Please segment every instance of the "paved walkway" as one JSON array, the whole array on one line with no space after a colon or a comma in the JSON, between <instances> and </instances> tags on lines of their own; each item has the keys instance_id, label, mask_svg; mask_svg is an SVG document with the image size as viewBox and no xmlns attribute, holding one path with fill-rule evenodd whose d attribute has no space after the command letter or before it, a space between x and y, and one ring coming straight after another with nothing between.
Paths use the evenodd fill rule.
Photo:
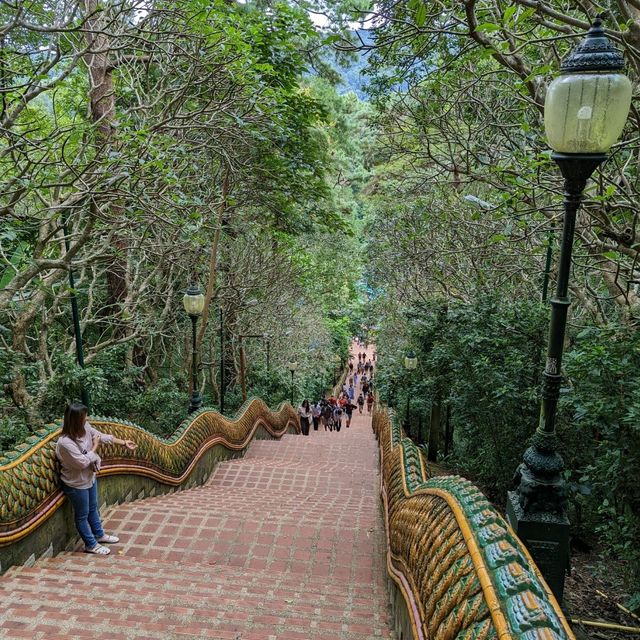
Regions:
<instances>
[{"instance_id":1,"label":"paved walkway","mask_svg":"<svg viewBox=\"0 0 640 640\"><path fill-rule=\"evenodd\" d=\"M312 430L309 437L287 435L280 441L255 441L244 458L222 463L206 486L119 506L105 516L106 531L117 533L122 541L107 559L82 553L67 553L26 568L13 568L0 579L0 638L122 640L204 638L239 640L369 639L393 637L385 583L385 540L378 494L379 484L377 449L369 415L356 415L351 428L332 433Z\"/></svg>"}]
</instances>

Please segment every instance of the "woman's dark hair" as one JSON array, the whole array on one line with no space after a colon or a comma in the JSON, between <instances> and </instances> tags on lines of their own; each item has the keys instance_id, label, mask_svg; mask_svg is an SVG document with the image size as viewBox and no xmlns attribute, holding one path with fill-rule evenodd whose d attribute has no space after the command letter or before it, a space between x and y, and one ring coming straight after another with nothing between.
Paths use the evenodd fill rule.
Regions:
<instances>
[{"instance_id":1,"label":"woman's dark hair","mask_svg":"<svg viewBox=\"0 0 640 640\"><path fill-rule=\"evenodd\" d=\"M309 407L309 402L306 398L301 405L307 410L309 410L310 406Z\"/></svg>"},{"instance_id":2,"label":"woman's dark hair","mask_svg":"<svg viewBox=\"0 0 640 640\"><path fill-rule=\"evenodd\" d=\"M86 434L84 425L87 417L88 409L83 403L75 402L66 406L62 430L62 434L74 439L78 439Z\"/></svg>"}]
</instances>

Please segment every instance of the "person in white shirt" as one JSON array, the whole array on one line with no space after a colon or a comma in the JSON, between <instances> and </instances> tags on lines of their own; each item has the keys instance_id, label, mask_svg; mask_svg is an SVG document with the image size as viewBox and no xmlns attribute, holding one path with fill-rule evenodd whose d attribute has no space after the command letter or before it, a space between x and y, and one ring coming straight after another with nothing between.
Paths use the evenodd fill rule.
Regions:
<instances>
[{"instance_id":1,"label":"person in white shirt","mask_svg":"<svg viewBox=\"0 0 640 640\"><path fill-rule=\"evenodd\" d=\"M298 409L298 412L300 416L301 430L303 435L308 436L309 434L310 420L312 417L312 411L311 411L309 402L306 398Z\"/></svg>"},{"instance_id":2,"label":"person in white shirt","mask_svg":"<svg viewBox=\"0 0 640 640\"><path fill-rule=\"evenodd\" d=\"M120 540L115 536L106 534L103 529L98 510L96 472L100 470L101 458L96 452L102 443L123 445L130 450L136 449L137 445L132 440L122 440L100 432L91 426L87 420L88 409L84 404L74 403L66 406L61 436L56 443L56 455L61 465L61 477L63 492L70 501L73 507L76 527L85 544L85 552L101 555L108 555L111 551L100 543L116 543Z\"/></svg>"},{"instance_id":3,"label":"person in white shirt","mask_svg":"<svg viewBox=\"0 0 640 640\"><path fill-rule=\"evenodd\" d=\"M322 405L320 401L319 401L313 406L312 413L313 427L316 432L318 430L319 426L320 417L322 412Z\"/></svg>"}]
</instances>

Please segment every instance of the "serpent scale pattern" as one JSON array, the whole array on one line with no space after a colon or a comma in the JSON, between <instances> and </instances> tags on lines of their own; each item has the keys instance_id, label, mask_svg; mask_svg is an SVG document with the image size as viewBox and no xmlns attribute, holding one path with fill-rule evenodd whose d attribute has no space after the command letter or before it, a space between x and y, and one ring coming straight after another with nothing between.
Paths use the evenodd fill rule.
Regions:
<instances>
[{"instance_id":1,"label":"serpent scale pattern","mask_svg":"<svg viewBox=\"0 0 640 640\"><path fill-rule=\"evenodd\" d=\"M427 464L419 448L409 439L386 409L376 408L373 418L373 428L380 445L381 463L381 493L384 505L388 544L388 567L390 575L403 593L412 622L414 637L432 640L482 640L490 638L534 640L574 640L573 634L557 603L525 548L502 517L474 485L459 476L429 476Z\"/></svg>"},{"instance_id":2,"label":"serpent scale pattern","mask_svg":"<svg viewBox=\"0 0 640 640\"><path fill-rule=\"evenodd\" d=\"M103 450L101 475L128 473L151 477L166 484L177 486L183 482L202 455L214 445L221 444L228 449L238 451L244 449L249 443L256 429L262 425L273 437L281 437L291 426L299 433L299 424L296 412L290 405L284 404L276 411L272 411L262 400L254 398L248 400L238 411L235 419L229 419L210 409L203 409L189 416L168 439L160 438L132 423L116 419L90 416L90 422L99 430L122 439L134 439L139 447L134 451L106 446ZM61 423L53 423L38 431L25 442L0 458L0 546L10 544L29 534L60 505L59 468L55 453L55 444L61 429Z\"/></svg>"}]
</instances>

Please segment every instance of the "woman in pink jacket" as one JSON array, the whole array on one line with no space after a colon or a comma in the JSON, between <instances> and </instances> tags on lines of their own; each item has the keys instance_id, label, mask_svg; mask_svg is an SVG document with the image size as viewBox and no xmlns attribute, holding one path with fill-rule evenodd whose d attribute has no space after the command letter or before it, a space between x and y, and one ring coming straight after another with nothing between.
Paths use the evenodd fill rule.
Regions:
<instances>
[{"instance_id":1,"label":"woman in pink jacket","mask_svg":"<svg viewBox=\"0 0 640 640\"><path fill-rule=\"evenodd\" d=\"M101 555L108 555L111 551L100 543L116 543L120 540L115 536L105 534L98 511L96 473L100 469L101 457L96 453L102 443L123 445L133 451L137 446L132 440L121 440L111 435L103 434L92 427L87 420L87 407L80 403L74 403L66 407L61 437L56 442L56 455L61 465L61 478L63 491L73 506L76 527L85 544L85 552Z\"/></svg>"}]
</instances>

